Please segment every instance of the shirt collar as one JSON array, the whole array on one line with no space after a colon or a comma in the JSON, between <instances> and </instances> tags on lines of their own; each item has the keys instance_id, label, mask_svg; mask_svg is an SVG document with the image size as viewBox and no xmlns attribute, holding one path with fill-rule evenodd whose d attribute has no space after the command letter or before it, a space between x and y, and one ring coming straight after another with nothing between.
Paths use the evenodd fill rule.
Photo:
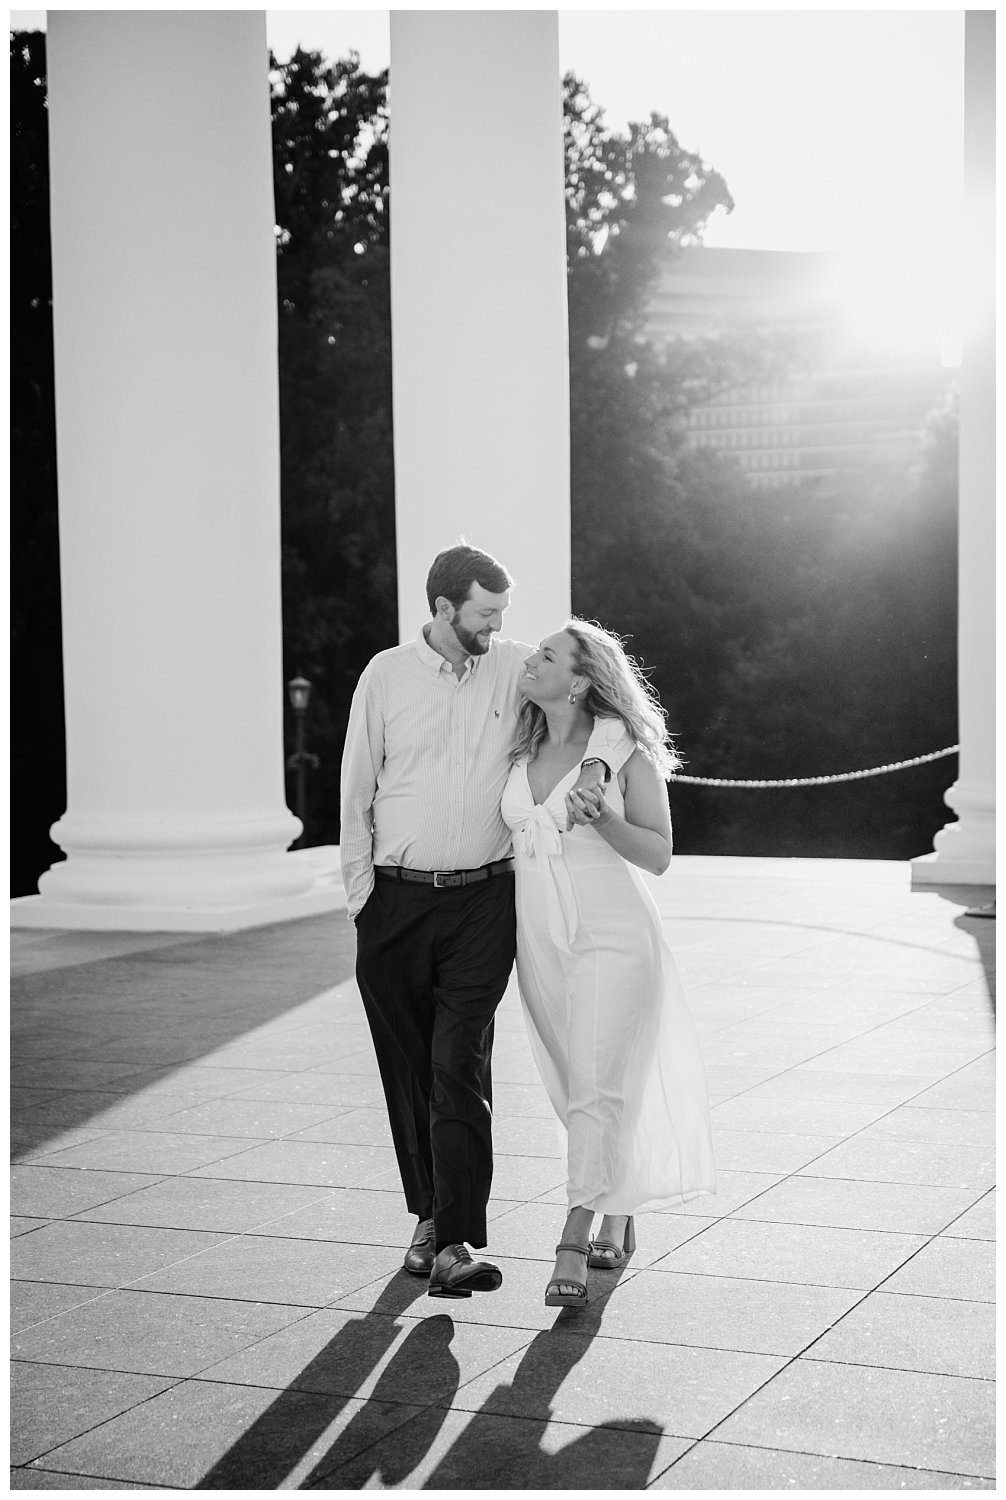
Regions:
<instances>
[{"instance_id":1,"label":"shirt collar","mask_svg":"<svg viewBox=\"0 0 1006 1500\"><path fill-rule=\"evenodd\" d=\"M415 641L415 646L421 662L430 671L435 674L446 671L453 672L453 668L450 662L430 646L421 627ZM474 673L478 668L479 658L469 655L466 659L466 664L470 672Z\"/></svg>"}]
</instances>

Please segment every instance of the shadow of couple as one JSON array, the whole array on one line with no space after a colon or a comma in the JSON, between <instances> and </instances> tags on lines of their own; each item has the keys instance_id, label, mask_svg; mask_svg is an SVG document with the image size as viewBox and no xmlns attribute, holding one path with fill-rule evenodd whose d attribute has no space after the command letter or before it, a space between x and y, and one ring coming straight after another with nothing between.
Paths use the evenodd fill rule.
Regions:
<instances>
[{"instance_id":1,"label":"shadow of couple","mask_svg":"<svg viewBox=\"0 0 1006 1500\"><path fill-rule=\"evenodd\" d=\"M561 1313L552 1327L533 1336L510 1380L503 1381L472 1411L455 1406L462 1373L451 1346L457 1330L453 1318L440 1312L413 1322L403 1338L403 1316L427 1288L400 1271L384 1286L370 1311L350 1318L194 1486L201 1489L345 1488L404 1486L430 1455L446 1423L459 1428L420 1485L414 1478L410 1488L645 1488L664 1429L649 1418L620 1419L582 1427L567 1410L561 1420L571 1440L558 1446L555 1424L547 1436L554 1398L598 1334L602 1309L617 1280L583 1311ZM352 1412L329 1446L319 1453L327 1431L352 1406ZM357 1394L392 1349L393 1353L363 1400ZM302 1474L294 1472L310 1458Z\"/></svg>"}]
</instances>

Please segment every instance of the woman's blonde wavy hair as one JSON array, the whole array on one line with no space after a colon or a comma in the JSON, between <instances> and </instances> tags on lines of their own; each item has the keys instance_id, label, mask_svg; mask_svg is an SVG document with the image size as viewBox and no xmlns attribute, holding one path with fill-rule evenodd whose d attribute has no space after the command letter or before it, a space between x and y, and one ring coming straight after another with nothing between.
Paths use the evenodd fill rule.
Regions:
<instances>
[{"instance_id":1,"label":"woman's blonde wavy hair","mask_svg":"<svg viewBox=\"0 0 1006 1500\"><path fill-rule=\"evenodd\" d=\"M572 616L562 628L576 641L575 663L577 672L588 679L589 687L582 706L596 718L619 718L640 751L667 780L682 763L671 741L666 724L666 715L654 689L633 657L627 653L619 636L594 622ZM525 698L520 707L517 737L512 754L513 762L533 758L546 731L547 724L544 710Z\"/></svg>"}]
</instances>

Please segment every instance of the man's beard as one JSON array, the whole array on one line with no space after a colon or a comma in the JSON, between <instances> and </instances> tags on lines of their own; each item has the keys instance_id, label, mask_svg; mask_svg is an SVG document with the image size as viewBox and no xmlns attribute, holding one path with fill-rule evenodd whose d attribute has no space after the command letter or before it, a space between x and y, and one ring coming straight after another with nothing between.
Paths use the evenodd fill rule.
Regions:
<instances>
[{"instance_id":1,"label":"man's beard","mask_svg":"<svg viewBox=\"0 0 1006 1500\"><path fill-rule=\"evenodd\" d=\"M467 630L458 623L460 611L455 611L455 615L451 622L452 628L459 643L468 654L475 656L487 653L491 647L492 637L483 640L476 634Z\"/></svg>"}]
</instances>

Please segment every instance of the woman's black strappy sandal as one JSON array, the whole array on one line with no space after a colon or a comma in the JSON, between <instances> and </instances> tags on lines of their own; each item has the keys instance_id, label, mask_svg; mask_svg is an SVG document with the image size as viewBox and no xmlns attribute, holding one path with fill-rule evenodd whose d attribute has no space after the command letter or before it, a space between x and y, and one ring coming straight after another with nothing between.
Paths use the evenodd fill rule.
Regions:
<instances>
[{"instance_id":1,"label":"woman's black strappy sandal","mask_svg":"<svg viewBox=\"0 0 1006 1500\"><path fill-rule=\"evenodd\" d=\"M611 1241L598 1239L590 1241L587 1265L594 1269L621 1269L627 1262L636 1247L633 1216L627 1217L622 1246Z\"/></svg>"},{"instance_id":2,"label":"woman's black strappy sandal","mask_svg":"<svg viewBox=\"0 0 1006 1500\"><path fill-rule=\"evenodd\" d=\"M560 1277L549 1281L546 1288L544 1303L549 1307L581 1307L586 1305L588 1299L586 1281L580 1282L568 1277ZM556 1247L556 1254L562 1251L571 1251L583 1256L585 1261L585 1271L589 1256L589 1248L583 1245L566 1242L560 1242ZM562 1291L563 1287L568 1288L573 1287L576 1291Z\"/></svg>"}]
</instances>

